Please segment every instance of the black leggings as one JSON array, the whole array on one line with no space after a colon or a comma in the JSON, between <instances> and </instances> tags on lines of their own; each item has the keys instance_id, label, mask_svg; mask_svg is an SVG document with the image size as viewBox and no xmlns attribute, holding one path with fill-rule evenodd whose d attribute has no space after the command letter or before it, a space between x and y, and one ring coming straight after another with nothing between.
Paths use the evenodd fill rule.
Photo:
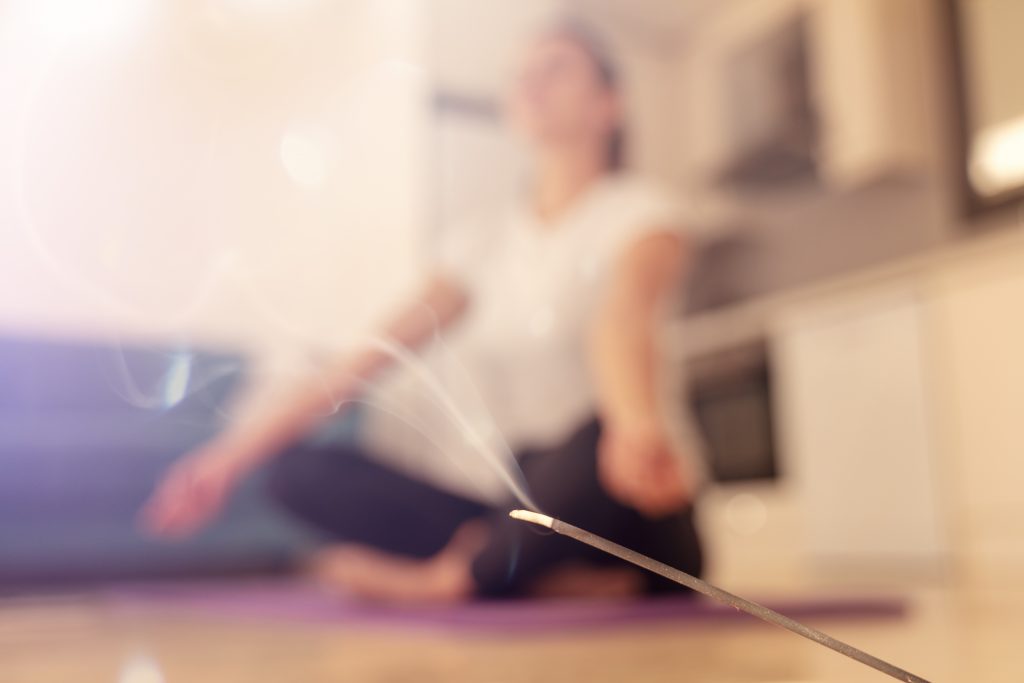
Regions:
<instances>
[{"instance_id":1,"label":"black leggings","mask_svg":"<svg viewBox=\"0 0 1024 683\"><path fill-rule=\"evenodd\" d=\"M570 539L544 533L507 517L507 509L497 509L441 490L380 465L364 455L357 446L300 447L278 459L269 475L272 494L289 512L340 541L363 544L400 555L425 558L443 549L461 523L482 518L490 525L487 545L474 561L472 570L477 595L491 597L520 595L549 570L568 563L582 563L597 566L619 566L619 560ZM596 456L600 426L593 421L556 449L521 453L517 458L531 494L541 510L695 575L701 574L703 563L701 547L690 507L663 519L650 520L611 499L597 481ZM644 575L648 594L684 590L678 585L651 575Z\"/></svg>"}]
</instances>

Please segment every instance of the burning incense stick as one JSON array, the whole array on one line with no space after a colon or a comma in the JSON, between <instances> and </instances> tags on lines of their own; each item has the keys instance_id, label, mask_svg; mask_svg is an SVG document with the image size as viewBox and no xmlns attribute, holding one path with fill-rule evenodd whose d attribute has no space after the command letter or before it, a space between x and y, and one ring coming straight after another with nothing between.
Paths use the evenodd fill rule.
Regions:
<instances>
[{"instance_id":1,"label":"burning incense stick","mask_svg":"<svg viewBox=\"0 0 1024 683\"><path fill-rule=\"evenodd\" d=\"M818 630L811 628L761 605L735 595L672 567L567 523L549 516L525 510L514 510L509 513L512 518L548 528L559 534L569 537L638 566L684 586L722 603L802 636L906 683L929 683L926 680L832 637Z\"/></svg>"}]
</instances>

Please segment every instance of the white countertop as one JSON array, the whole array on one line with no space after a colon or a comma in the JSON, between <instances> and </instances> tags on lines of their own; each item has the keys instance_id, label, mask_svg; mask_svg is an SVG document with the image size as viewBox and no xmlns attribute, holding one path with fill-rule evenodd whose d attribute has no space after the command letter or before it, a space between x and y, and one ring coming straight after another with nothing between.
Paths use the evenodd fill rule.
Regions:
<instances>
[{"instance_id":1,"label":"white countertop","mask_svg":"<svg viewBox=\"0 0 1024 683\"><path fill-rule=\"evenodd\" d=\"M690 358L755 343L764 339L781 313L796 307L832 300L838 300L898 285L910 286L942 268L951 267L1005 252L1024 250L1024 229L1003 229L975 235L967 233L953 241L908 258L899 259L854 273L846 274L801 287L778 291L731 305L687 316L671 324L666 332L666 347L684 358Z\"/></svg>"}]
</instances>

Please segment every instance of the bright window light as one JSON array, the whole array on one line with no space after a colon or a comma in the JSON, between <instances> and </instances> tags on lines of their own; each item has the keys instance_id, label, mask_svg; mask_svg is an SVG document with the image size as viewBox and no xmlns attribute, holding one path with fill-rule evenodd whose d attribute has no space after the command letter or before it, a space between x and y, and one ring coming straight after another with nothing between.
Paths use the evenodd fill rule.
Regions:
<instances>
[{"instance_id":1,"label":"bright window light","mask_svg":"<svg viewBox=\"0 0 1024 683\"><path fill-rule=\"evenodd\" d=\"M14 17L20 27L39 39L60 42L71 40L108 40L121 38L139 29L153 13L157 0L15 0Z\"/></svg>"},{"instance_id":2,"label":"bright window light","mask_svg":"<svg viewBox=\"0 0 1024 683\"><path fill-rule=\"evenodd\" d=\"M157 662L147 655L137 654L126 660L123 664L117 683L165 683L165 678Z\"/></svg>"},{"instance_id":3,"label":"bright window light","mask_svg":"<svg viewBox=\"0 0 1024 683\"><path fill-rule=\"evenodd\" d=\"M303 9L322 0L209 0L224 9L233 12L273 12L290 11Z\"/></svg>"},{"instance_id":4,"label":"bright window light","mask_svg":"<svg viewBox=\"0 0 1024 683\"><path fill-rule=\"evenodd\" d=\"M1024 184L1024 117L1019 117L1008 122L989 127L980 132L972 150L970 164L970 178L973 185L980 193L991 196Z\"/></svg>"},{"instance_id":5,"label":"bright window light","mask_svg":"<svg viewBox=\"0 0 1024 683\"><path fill-rule=\"evenodd\" d=\"M295 184L309 188L318 188L323 186L327 179L329 171L329 163L328 152L332 137L330 131L325 128L316 126L296 126L292 125L282 136L279 149L281 161L288 175Z\"/></svg>"}]
</instances>

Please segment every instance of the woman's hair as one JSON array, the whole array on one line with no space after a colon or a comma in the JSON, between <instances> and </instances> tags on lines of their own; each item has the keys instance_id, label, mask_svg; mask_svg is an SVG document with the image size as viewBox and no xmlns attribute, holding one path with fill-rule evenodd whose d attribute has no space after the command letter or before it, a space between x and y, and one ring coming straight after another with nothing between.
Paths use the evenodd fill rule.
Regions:
<instances>
[{"instance_id":1,"label":"woman's hair","mask_svg":"<svg viewBox=\"0 0 1024 683\"><path fill-rule=\"evenodd\" d=\"M590 59L601 83L607 89L616 93L620 91L620 77L619 70L612 53L606 42L591 28L579 20L571 17L561 19L551 24L544 34L553 37L564 38L576 44ZM619 171L625 166L626 138L624 126L621 122L609 133L606 152L607 168L611 171Z\"/></svg>"}]
</instances>

